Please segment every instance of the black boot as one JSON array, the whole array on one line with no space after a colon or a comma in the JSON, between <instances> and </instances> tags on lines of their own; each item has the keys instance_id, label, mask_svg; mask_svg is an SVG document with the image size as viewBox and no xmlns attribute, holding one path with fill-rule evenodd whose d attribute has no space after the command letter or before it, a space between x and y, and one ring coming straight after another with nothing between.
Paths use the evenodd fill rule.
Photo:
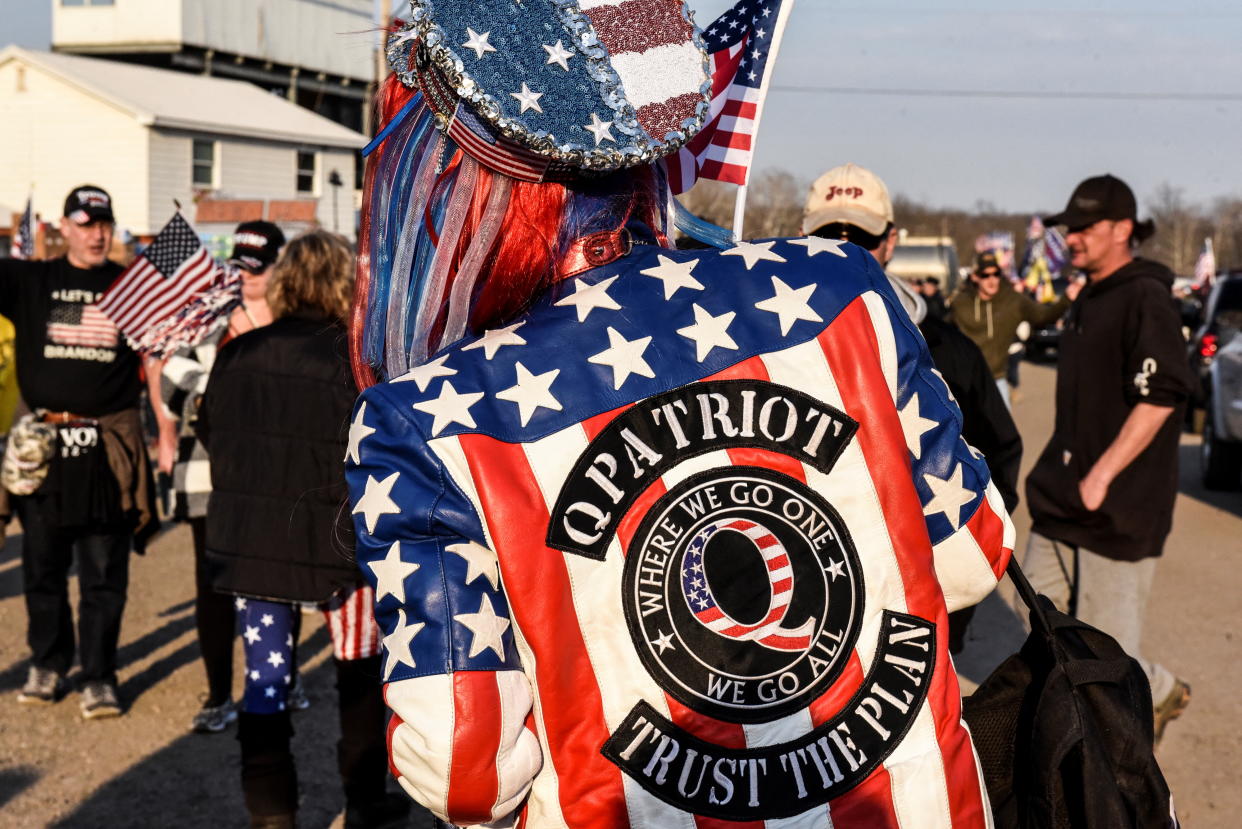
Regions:
<instances>
[{"instance_id":1,"label":"black boot","mask_svg":"<svg viewBox=\"0 0 1242 829\"><path fill-rule=\"evenodd\" d=\"M338 764L346 798L345 826L349 829L381 829L403 825L410 809L410 800L403 795L385 793L388 774L386 735L387 711L382 697L381 656L347 661L336 660L337 683L341 736L338 746Z\"/></svg>"},{"instance_id":2,"label":"black boot","mask_svg":"<svg viewBox=\"0 0 1242 829\"><path fill-rule=\"evenodd\" d=\"M272 714L253 714L241 711L239 718L238 738L241 745L241 775L244 798L253 826L274 827L293 827L298 803L298 793L296 769L290 747L293 731L289 711Z\"/></svg>"}]
</instances>

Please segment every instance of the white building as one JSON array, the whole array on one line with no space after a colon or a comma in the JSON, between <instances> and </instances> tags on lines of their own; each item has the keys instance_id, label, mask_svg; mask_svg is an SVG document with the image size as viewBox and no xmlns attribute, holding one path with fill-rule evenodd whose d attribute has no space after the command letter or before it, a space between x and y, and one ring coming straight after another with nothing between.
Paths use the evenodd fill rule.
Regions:
<instances>
[{"instance_id":1,"label":"white building","mask_svg":"<svg viewBox=\"0 0 1242 829\"><path fill-rule=\"evenodd\" d=\"M194 75L118 62L8 47L0 55L0 203L22 205L33 188L35 211L48 221L60 217L66 193L76 185L93 182L113 195L118 227L144 238L160 230L180 201L186 215L204 234L228 233L238 221L267 217L294 231L316 223L353 237L358 149L366 144L366 137L248 83Z\"/></svg>"},{"instance_id":2,"label":"white building","mask_svg":"<svg viewBox=\"0 0 1242 829\"><path fill-rule=\"evenodd\" d=\"M52 51L88 55L202 74L247 80L351 128L362 129L369 86L376 76L378 39L373 0L52 0Z\"/></svg>"}]
</instances>

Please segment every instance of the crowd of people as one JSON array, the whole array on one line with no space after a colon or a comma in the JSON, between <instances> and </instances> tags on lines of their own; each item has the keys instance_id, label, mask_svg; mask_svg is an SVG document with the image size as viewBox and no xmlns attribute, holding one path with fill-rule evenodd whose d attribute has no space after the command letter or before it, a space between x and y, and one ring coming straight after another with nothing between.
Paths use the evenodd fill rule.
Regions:
<instances>
[{"instance_id":1,"label":"crowd of people","mask_svg":"<svg viewBox=\"0 0 1242 829\"><path fill-rule=\"evenodd\" d=\"M174 517L192 528L196 626L206 680L204 702L188 727L206 736L238 726L242 793L254 827L293 827L299 798L290 713L307 704L299 689L297 646L303 609L318 608L332 641L341 732L337 753L348 827L401 826L411 802L386 790L390 771L437 819L466 824L508 821L520 810L532 825L667 826L687 815L759 821L820 809L828 826L868 826L909 810L940 809L958 825L984 825L988 799L977 775L950 654L960 652L973 605L993 590L1017 544L1009 517L1023 494L1034 525L1020 562L1029 580L1058 607L1110 635L1140 662L1150 684L1155 738L1190 704L1190 685L1144 655L1139 632L1177 494L1177 436L1191 385L1168 269L1135 254L1152 232L1123 181L1108 175L1083 181L1049 224L1063 226L1077 279L1051 304L1017 292L992 254L979 255L963 287L946 299L934 278L911 284L885 274L900 224L882 179L854 163L830 169L810 189L799 239L733 243L719 250L674 250L667 235L667 183L642 164L587 183L513 182L459 150L442 170L435 196L457 207L458 224L384 243L411 246L388 258L445 280L436 304L394 317L409 299L355 280L355 253L347 239L318 229L290 238L266 221L238 226L231 263L242 272L240 303L207 338L162 360L143 360L94 308L121 269L108 259L114 220L110 195L94 185L75 188L64 204L65 257L43 262L0 261L0 312L16 326L18 378L29 411L12 428L3 464L3 516L20 519L30 667L18 701L40 707L61 701L75 659L83 718L120 717L117 653L132 551L141 551L158 526L156 471L171 478ZM1010 355L1020 325L1062 324L1053 435L1022 488L1022 440L1011 414ZM389 117L412 106L409 169L445 165L430 108L394 79L384 92ZM76 633L67 582L75 562L80 588ZM234 651L240 637L244 668L235 702ZM157 433L143 430L143 378Z\"/></svg>"}]
</instances>

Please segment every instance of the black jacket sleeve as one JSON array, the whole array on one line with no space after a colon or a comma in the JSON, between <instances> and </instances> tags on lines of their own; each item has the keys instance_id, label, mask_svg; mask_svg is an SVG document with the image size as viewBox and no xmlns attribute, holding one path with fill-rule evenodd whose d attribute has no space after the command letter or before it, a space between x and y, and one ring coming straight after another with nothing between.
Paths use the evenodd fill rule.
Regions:
<instances>
[{"instance_id":1,"label":"black jacket sleeve","mask_svg":"<svg viewBox=\"0 0 1242 829\"><path fill-rule=\"evenodd\" d=\"M6 259L0 259L0 315L13 320L18 302L18 297L21 286L20 281L24 276L22 269L23 264L20 260Z\"/></svg>"},{"instance_id":2,"label":"black jacket sleeve","mask_svg":"<svg viewBox=\"0 0 1242 829\"><path fill-rule=\"evenodd\" d=\"M1193 388L1186 356L1186 344L1181 332L1180 320L1166 288L1155 279L1140 279L1135 287L1135 301L1128 322L1125 339L1125 398L1128 404L1148 403L1171 408L1186 400Z\"/></svg>"}]
</instances>

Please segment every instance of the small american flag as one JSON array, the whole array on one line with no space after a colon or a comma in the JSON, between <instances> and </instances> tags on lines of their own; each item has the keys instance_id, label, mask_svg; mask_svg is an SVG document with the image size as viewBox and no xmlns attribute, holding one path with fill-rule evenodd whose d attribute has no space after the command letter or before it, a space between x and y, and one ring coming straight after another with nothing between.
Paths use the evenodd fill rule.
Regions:
<instances>
[{"instance_id":1,"label":"small american flag","mask_svg":"<svg viewBox=\"0 0 1242 829\"><path fill-rule=\"evenodd\" d=\"M117 326L99 311L98 306L94 304L86 305L75 303L58 303L52 308L47 331L48 339L52 344L97 347L116 347L118 340Z\"/></svg>"},{"instance_id":2,"label":"small american flag","mask_svg":"<svg viewBox=\"0 0 1242 829\"><path fill-rule=\"evenodd\" d=\"M707 28L703 36L711 58L712 98L708 121L700 132L684 147L665 161L674 194L690 190L697 179L703 178L743 185L747 183L753 156L754 140L769 82L774 53L794 0L741 0Z\"/></svg>"},{"instance_id":3,"label":"small american flag","mask_svg":"<svg viewBox=\"0 0 1242 829\"><path fill-rule=\"evenodd\" d=\"M113 321L128 338L137 342L150 327L160 323L178 311L211 284L216 274L215 264L192 227L178 211L151 244L113 283L99 302L99 309Z\"/></svg>"},{"instance_id":4,"label":"small american flag","mask_svg":"<svg viewBox=\"0 0 1242 829\"><path fill-rule=\"evenodd\" d=\"M35 253L35 244L34 223L32 207L32 200L28 198L24 212L12 240L11 249L11 256L16 259L28 260L33 258Z\"/></svg>"}]
</instances>

